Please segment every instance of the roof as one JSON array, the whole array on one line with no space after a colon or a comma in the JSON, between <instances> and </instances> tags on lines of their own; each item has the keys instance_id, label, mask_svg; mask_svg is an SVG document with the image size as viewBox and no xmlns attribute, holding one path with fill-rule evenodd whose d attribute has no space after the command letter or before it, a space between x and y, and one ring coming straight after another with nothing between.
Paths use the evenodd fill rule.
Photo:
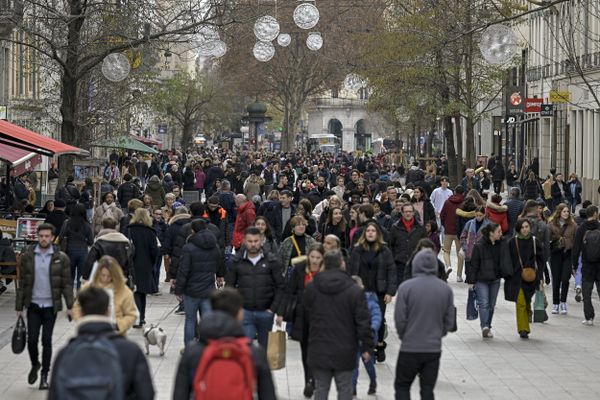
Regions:
<instances>
[{"instance_id":1,"label":"roof","mask_svg":"<svg viewBox=\"0 0 600 400\"><path fill-rule=\"evenodd\" d=\"M79 155L89 155L88 151L61 142L51 138L37 133L4 120L0 120L0 143L15 148L49 156L70 154Z\"/></svg>"},{"instance_id":2,"label":"roof","mask_svg":"<svg viewBox=\"0 0 600 400\"><path fill-rule=\"evenodd\" d=\"M156 154L159 152L153 148L148 146L133 138L129 136L123 136L119 137L114 137L101 140L95 142L90 146L95 147L99 147L121 149L125 149L132 150L137 152L146 153Z\"/></svg>"}]
</instances>

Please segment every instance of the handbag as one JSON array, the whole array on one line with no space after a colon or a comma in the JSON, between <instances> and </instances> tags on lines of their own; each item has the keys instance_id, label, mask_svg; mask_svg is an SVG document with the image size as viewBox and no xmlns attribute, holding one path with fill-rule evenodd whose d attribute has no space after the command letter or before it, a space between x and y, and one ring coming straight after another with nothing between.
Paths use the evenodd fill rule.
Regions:
<instances>
[{"instance_id":1,"label":"handbag","mask_svg":"<svg viewBox=\"0 0 600 400\"><path fill-rule=\"evenodd\" d=\"M296 266L302 263L308 262L307 261L307 255L302 255L298 244L294 236L292 234L291 239L291 240L297 252L298 256L294 257L290 260L291 265L295 267Z\"/></svg>"},{"instance_id":2,"label":"handbag","mask_svg":"<svg viewBox=\"0 0 600 400\"><path fill-rule=\"evenodd\" d=\"M466 311L466 316L467 320L476 320L478 317L477 301L477 297L476 293L474 289L469 289L468 291L468 295Z\"/></svg>"},{"instance_id":3,"label":"handbag","mask_svg":"<svg viewBox=\"0 0 600 400\"><path fill-rule=\"evenodd\" d=\"M533 322L536 323L540 323L544 322L548 320L548 315L546 311L546 306L547 304L545 292L541 289L537 289L535 293L534 303L534 307Z\"/></svg>"},{"instance_id":4,"label":"handbag","mask_svg":"<svg viewBox=\"0 0 600 400\"><path fill-rule=\"evenodd\" d=\"M13 332L11 344L12 350L14 354L18 354L22 353L25 348L27 340L27 331L25 323L23 317L19 316Z\"/></svg>"},{"instance_id":5,"label":"handbag","mask_svg":"<svg viewBox=\"0 0 600 400\"><path fill-rule=\"evenodd\" d=\"M535 238L536 237L532 236L533 241L534 255L534 266L527 266L523 265L519 247L518 243L518 239L515 235L515 243L520 264L522 269L521 273L521 277L522 281L527 283L531 283L535 281L537 277L537 258L536 243Z\"/></svg>"},{"instance_id":6,"label":"handbag","mask_svg":"<svg viewBox=\"0 0 600 400\"><path fill-rule=\"evenodd\" d=\"M274 330L268 333L267 358L269 366L271 370L276 370L284 368L286 363L286 332L278 329L274 324Z\"/></svg>"}]
</instances>

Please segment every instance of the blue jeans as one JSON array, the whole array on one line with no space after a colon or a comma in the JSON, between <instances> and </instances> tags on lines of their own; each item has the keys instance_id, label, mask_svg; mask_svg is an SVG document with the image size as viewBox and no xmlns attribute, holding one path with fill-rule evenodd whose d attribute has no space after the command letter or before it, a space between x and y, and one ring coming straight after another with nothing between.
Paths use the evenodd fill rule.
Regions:
<instances>
[{"instance_id":1,"label":"blue jeans","mask_svg":"<svg viewBox=\"0 0 600 400\"><path fill-rule=\"evenodd\" d=\"M581 287L582 285L582 274L581 270L582 268L581 255L579 258L578 264L575 275L575 283L576 287Z\"/></svg>"},{"instance_id":2,"label":"blue jeans","mask_svg":"<svg viewBox=\"0 0 600 400\"><path fill-rule=\"evenodd\" d=\"M254 340L257 336L259 345L266 349L268 340L268 334L271 330L273 325L274 314L267 311L251 311L244 309L243 329L245 334L249 339Z\"/></svg>"},{"instance_id":3,"label":"blue jeans","mask_svg":"<svg viewBox=\"0 0 600 400\"><path fill-rule=\"evenodd\" d=\"M374 364L374 357L370 357L369 361L365 362L363 359L362 361L369 376L370 382L376 382L376 372ZM356 367L353 372L352 379L352 386L354 390L356 390L357 382L359 374L360 362L362 358L361 351L359 350L356 356Z\"/></svg>"},{"instance_id":4,"label":"blue jeans","mask_svg":"<svg viewBox=\"0 0 600 400\"><path fill-rule=\"evenodd\" d=\"M482 328L486 327L491 328L493 315L500 286L500 279L492 282L476 282L474 287L477 297L477 302L479 309L480 326Z\"/></svg>"},{"instance_id":5,"label":"blue jeans","mask_svg":"<svg viewBox=\"0 0 600 400\"><path fill-rule=\"evenodd\" d=\"M77 289L80 289L81 283L82 269L84 265L88 253L87 249L85 250L74 250L67 252L70 260L71 276L72 281L75 281L74 287ZM92 278L90 276L90 281Z\"/></svg>"},{"instance_id":6,"label":"blue jeans","mask_svg":"<svg viewBox=\"0 0 600 400\"><path fill-rule=\"evenodd\" d=\"M183 300L185 312L184 337L184 342L186 345L193 341L196 335L196 330L198 323L198 311L201 317L210 311L210 301L206 298L196 298L184 295Z\"/></svg>"}]
</instances>

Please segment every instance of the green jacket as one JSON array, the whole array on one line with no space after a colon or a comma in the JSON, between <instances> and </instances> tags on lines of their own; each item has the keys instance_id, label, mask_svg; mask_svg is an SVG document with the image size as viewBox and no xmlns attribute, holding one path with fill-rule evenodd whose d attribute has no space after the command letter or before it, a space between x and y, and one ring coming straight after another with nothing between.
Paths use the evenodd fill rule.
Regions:
<instances>
[{"instance_id":1,"label":"green jacket","mask_svg":"<svg viewBox=\"0 0 600 400\"><path fill-rule=\"evenodd\" d=\"M61 294L65 301L68 309L72 308L74 302L73 289L73 285L70 268L70 261L67 255L61 251L55 244L54 249L50 264L50 283L53 301L54 313L58 312L62 310ZM29 307L31 303L35 274L35 268L34 264L35 256L34 251L36 244L24 248L21 258L19 286L16 293L16 311L22 311L24 307Z\"/></svg>"},{"instance_id":2,"label":"green jacket","mask_svg":"<svg viewBox=\"0 0 600 400\"><path fill-rule=\"evenodd\" d=\"M285 275L291 262L293 250L294 245L291 240L291 236L283 241L279 250L280 259L281 265L283 269L282 274ZM308 235L305 235L305 248L306 252L307 252L310 247L318 242L314 238ZM308 255L304 254L302 255Z\"/></svg>"}]
</instances>

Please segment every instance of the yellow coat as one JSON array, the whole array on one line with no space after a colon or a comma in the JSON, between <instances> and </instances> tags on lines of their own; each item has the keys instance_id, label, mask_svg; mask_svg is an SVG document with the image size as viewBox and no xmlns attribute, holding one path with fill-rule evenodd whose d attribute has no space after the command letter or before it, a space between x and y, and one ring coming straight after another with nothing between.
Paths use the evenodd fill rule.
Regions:
<instances>
[{"instance_id":1,"label":"yellow coat","mask_svg":"<svg viewBox=\"0 0 600 400\"><path fill-rule=\"evenodd\" d=\"M138 316L138 311L134 299L133 293L126 285L120 291L114 291L112 284L103 288L108 291L112 301L113 307L110 307L112 311L111 316L115 321L118 328L118 334L125 336L127 332L134 324ZM77 321L82 318L81 308L77 300L75 302L72 311L74 320ZM80 289L83 290L88 287L92 283L87 283Z\"/></svg>"}]
</instances>

